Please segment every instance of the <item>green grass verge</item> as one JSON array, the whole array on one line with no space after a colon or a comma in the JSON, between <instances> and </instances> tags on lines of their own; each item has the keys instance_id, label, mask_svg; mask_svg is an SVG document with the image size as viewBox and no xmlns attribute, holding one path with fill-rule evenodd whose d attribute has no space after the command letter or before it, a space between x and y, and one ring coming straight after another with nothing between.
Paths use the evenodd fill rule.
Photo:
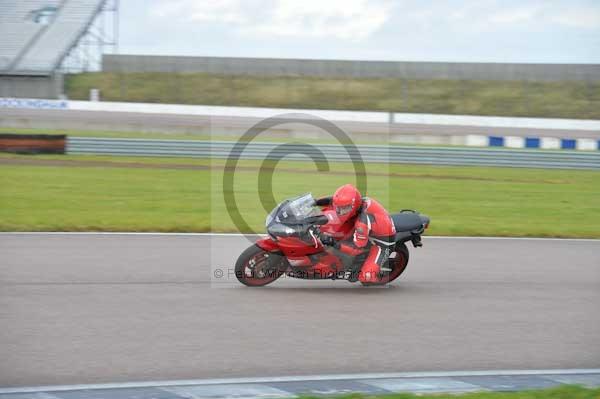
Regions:
<instances>
[{"instance_id":1,"label":"green grass verge","mask_svg":"<svg viewBox=\"0 0 600 399\"><path fill-rule=\"evenodd\" d=\"M90 156L22 156L3 154L0 158L0 231L77 231L88 230L111 231L237 231L229 217L222 199L223 161L191 159ZM381 200L390 211L406 208L417 209L430 215L433 221L429 233L439 235L578 237L600 238L600 172L498 168L394 165L388 169L379 165L368 165L368 195ZM330 173L316 171L314 165L296 162L283 162L278 165L273 180L273 191L277 200L307 191L320 195L331 193L338 185L355 180L347 164L332 164ZM262 209L256 187L259 163L254 161L244 161L235 176L235 193L243 215L253 229L261 232L266 211ZM11 164L16 161L24 162L72 161L77 163L64 165ZM136 163L136 168L122 162Z\"/></svg>"},{"instance_id":2,"label":"green grass verge","mask_svg":"<svg viewBox=\"0 0 600 399\"><path fill-rule=\"evenodd\" d=\"M576 386L559 386L561 387L541 390L531 390L516 392L480 392L460 394L451 393L421 394L414 394L406 393L379 395L374 395L354 394L338 396L333 396L334 399L600 399L600 388L593 389ZM302 399L314 398L318 398L311 396L303 396Z\"/></svg>"},{"instance_id":3,"label":"green grass verge","mask_svg":"<svg viewBox=\"0 0 600 399\"><path fill-rule=\"evenodd\" d=\"M600 82L534 82L512 81L436 80L318 78L314 77L271 77L216 75L199 73L134 73L124 74L100 72L68 75L65 80L66 93L70 99L88 99L90 88L100 89L102 99L108 101L152 102L165 103L318 109L369 110L420 113L519 116L600 119Z\"/></svg>"}]
</instances>

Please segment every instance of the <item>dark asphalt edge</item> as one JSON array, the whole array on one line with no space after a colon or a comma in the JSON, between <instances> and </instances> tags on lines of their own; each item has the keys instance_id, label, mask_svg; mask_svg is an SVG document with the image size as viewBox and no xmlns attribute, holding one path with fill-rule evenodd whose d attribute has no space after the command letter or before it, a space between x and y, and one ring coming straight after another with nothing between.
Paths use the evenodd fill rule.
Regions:
<instances>
[{"instance_id":1,"label":"dark asphalt edge","mask_svg":"<svg viewBox=\"0 0 600 399\"><path fill-rule=\"evenodd\" d=\"M78 399L108 397L115 399L136 399L145 398L178 399L203 397L222 398L234 396L239 398L296 397L301 394L323 395L352 393L379 394L403 392L418 393L455 393L481 391L516 391L532 389L544 389L566 384L590 387L600 387L600 369L569 369L565 370L518 370L496 371L400 373L354 374L321 376L245 378L193 380L141 382L33 387L0 388L0 399L22 399L26 397L40 397L46 399Z\"/></svg>"}]
</instances>

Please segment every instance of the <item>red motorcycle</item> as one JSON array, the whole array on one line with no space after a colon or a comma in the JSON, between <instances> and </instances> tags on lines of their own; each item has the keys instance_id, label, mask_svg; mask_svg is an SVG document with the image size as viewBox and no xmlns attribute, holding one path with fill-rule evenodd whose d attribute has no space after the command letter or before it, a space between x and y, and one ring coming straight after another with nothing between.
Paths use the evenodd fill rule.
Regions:
<instances>
[{"instance_id":1,"label":"red motorcycle","mask_svg":"<svg viewBox=\"0 0 600 399\"><path fill-rule=\"evenodd\" d=\"M352 234L352 225L348 225L345 229L339 220L335 211L328 207L321 210L316 206L316 201L310 193L301 196L283 201L266 218L266 229L269 237L260 239L240 255L235 266L235 273L238 280L248 286L264 286L271 283L284 274L290 277L308 279L348 279L356 265L353 258L334 248L324 247L318 238L322 232L340 239L348 239ZM369 283L369 285L384 285L398 278L405 271L409 258L409 253L405 243L411 241L414 247L422 247L421 236L431 221L428 217L411 210L404 210L398 213L390 215L395 225L396 234L389 259L382 269L381 280L377 283Z\"/></svg>"}]
</instances>

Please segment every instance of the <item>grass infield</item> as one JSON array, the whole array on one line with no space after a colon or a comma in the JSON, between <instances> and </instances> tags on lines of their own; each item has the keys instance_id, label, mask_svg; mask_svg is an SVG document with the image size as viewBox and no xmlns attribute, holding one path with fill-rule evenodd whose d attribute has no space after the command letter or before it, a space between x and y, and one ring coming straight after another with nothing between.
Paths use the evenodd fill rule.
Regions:
<instances>
[{"instance_id":1,"label":"grass infield","mask_svg":"<svg viewBox=\"0 0 600 399\"><path fill-rule=\"evenodd\" d=\"M223 172L224 161L193 159L55 155L33 156L0 154L0 231L106 231L233 232L237 231L226 210L222 192ZM600 238L600 172L505 168L415 166L408 165L367 165L368 195L378 199L391 211L403 209L416 209L432 217L429 234L440 235L574 237ZM330 194L339 185L355 180L349 164L331 164L331 172L317 172L315 165L296 162L281 162L273 170L273 192L276 200L310 191L316 196ZM250 226L257 232L263 232L263 224L267 212L260 204L257 179L260 163L256 161L241 161L235 176L234 194L242 214Z\"/></svg>"},{"instance_id":2,"label":"grass infield","mask_svg":"<svg viewBox=\"0 0 600 399\"><path fill-rule=\"evenodd\" d=\"M339 396L334 396L333 399L600 399L600 388L591 389L575 386L559 386L561 387L541 390L532 390L516 392L480 392L459 394L453 393L418 394L402 393L397 394L375 395L373 396L361 394L355 394ZM312 396L303 396L302 399L317 398Z\"/></svg>"}]
</instances>

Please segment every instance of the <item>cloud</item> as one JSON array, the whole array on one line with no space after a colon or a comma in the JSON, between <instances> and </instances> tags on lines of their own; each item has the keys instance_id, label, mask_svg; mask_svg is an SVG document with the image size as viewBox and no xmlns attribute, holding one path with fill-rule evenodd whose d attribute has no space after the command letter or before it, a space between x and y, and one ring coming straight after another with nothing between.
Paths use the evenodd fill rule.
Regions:
<instances>
[{"instance_id":1,"label":"cloud","mask_svg":"<svg viewBox=\"0 0 600 399\"><path fill-rule=\"evenodd\" d=\"M547 2L549 3L534 3L528 6L524 6L498 10L490 17L489 22L499 25L508 25L521 26L529 23L538 26L560 26L585 29L600 29L600 7L597 5L580 6Z\"/></svg>"},{"instance_id":2,"label":"cloud","mask_svg":"<svg viewBox=\"0 0 600 399\"><path fill-rule=\"evenodd\" d=\"M506 10L499 10L491 14L488 21L493 24L502 25L518 25L532 21L534 21L540 13L540 8L536 6L531 6L529 7L520 7L510 8Z\"/></svg>"},{"instance_id":3,"label":"cloud","mask_svg":"<svg viewBox=\"0 0 600 399\"><path fill-rule=\"evenodd\" d=\"M228 56L302 58L315 58L503 62L597 62L600 58L600 0L299 0L127 0L122 7L125 16L121 48L138 53L149 53Z\"/></svg>"},{"instance_id":4,"label":"cloud","mask_svg":"<svg viewBox=\"0 0 600 399\"><path fill-rule=\"evenodd\" d=\"M593 29L600 30L600 8L593 9L585 8L568 8L550 17L552 22L562 26L574 28Z\"/></svg>"},{"instance_id":5,"label":"cloud","mask_svg":"<svg viewBox=\"0 0 600 399\"><path fill-rule=\"evenodd\" d=\"M426 7L421 2L414 0L407 0L398 7L399 12L391 19L394 25L404 27L406 31L418 30L422 34L435 31L458 34L470 34L487 33L500 35L515 32L529 33L548 31L567 28L586 30L600 29L600 2L594 2L558 0L554 1L540 0L514 1L484 0L476 1L431 2Z\"/></svg>"},{"instance_id":6,"label":"cloud","mask_svg":"<svg viewBox=\"0 0 600 399\"><path fill-rule=\"evenodd\" d=\"M381 27L388 20L390 13L389 4L365 0L305 0L301 1L291 0L278 0L269 19L263 24L259 24L248 29L253 32L289 36L330 37L353 40L366 38Z\"/></svg>"},{"instance_id":7,"label":"cloud","mask_svg":"<svg viewBox=\"0 0 600 399\"><path fill-rule=\"evenodd\" d=\"M173 0L157 4L152 10L152 14L159 17L179 18L183 20L206 23L227 24L227 28L235 30L240 34L246 35L269 36L273 35L293 37L334 38L353 41L367 38L386 23L391 13L391 3L387 0L237 0Z\"/></svg>"},{"instance_id":8,"label":"cloud","mask_svg":"<svg viewBox=\"0 0 600 399\"><path fill-rule=\"evenodd\" d=\"M244 23L247 19L244 10L243 4L241 0L205 0L201 1L189 0L172 0L167 2L160 2L152 8L152 14L159 17L167 17L186 21L207 22L230 23Z\"/></svg>"}]
</instances>

